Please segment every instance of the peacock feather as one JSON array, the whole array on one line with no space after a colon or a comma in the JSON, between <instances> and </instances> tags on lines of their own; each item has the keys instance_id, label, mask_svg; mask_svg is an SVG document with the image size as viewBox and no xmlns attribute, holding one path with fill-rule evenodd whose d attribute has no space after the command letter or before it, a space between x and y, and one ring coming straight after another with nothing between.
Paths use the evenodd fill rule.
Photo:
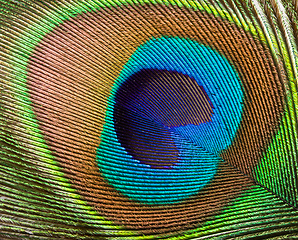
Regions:
<instances>
[{"instance_id":1,"label":"peacock feather","mask_svg":"<svg viewBox=\"0 0 298 240\"><path fill-rule=\"evenodd\" d=\"M0 157L0 239L174 239L298 239L298 123L298 46L298 0L56 0L0 0Z\"/></svg>"}]
</instances>

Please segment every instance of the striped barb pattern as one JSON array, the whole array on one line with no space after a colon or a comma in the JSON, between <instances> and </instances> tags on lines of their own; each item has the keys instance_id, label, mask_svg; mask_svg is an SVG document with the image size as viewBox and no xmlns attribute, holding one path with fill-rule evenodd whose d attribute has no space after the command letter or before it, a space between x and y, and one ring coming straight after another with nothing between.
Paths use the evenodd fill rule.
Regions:
<instances>
[{"instance_id":1,"label":"striped barb pattern","mask_svg":"<svg viewBox=\"0 0 298 240\"><path fill-rule=\"evenodd\" d=\"M0 224L0 239L111 239L115 240L160 239L298 239L298 85L298 0L292 0L42 0L0 0Z\"/></svg>"}]
</instances>

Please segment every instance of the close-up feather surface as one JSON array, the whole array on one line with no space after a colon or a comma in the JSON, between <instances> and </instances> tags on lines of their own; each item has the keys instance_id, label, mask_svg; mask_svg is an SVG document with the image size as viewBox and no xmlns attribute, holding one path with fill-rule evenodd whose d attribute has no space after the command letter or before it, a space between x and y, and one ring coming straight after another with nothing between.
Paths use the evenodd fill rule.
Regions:
<instances>
[{"instance_id":1,"label":"close-up feather surface","mask_svg":"<svg viewBox=\"0 0 298 240\"><path fill-rule=\"evenodd\" d=\"M298 0L61 0L0 0L0 208L0 239L111 239L115 240L158 239L298 239L298 55Z\"/></svg>"}]
</instances>

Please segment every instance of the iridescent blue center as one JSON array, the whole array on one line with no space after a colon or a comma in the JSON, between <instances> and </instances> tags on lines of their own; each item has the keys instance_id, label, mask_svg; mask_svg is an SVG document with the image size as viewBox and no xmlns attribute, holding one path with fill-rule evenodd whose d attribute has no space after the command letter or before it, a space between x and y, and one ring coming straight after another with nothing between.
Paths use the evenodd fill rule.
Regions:
<instances>
[{"instance_id":1,"label":"iridescent blue center","mask_svg":"<svg viewBox=\"0 0 298 240\"><path fill-rule=\"evenodd\" d=\"M171 204L199 193L199 191L211 181L216 173L218 162L222 160L218 155L231 144L234 138L241 120L243 96L240 80L237 73L225 57L212 49L189 39L184 39L176 37L164 37L156 39L152 39L138 48L124 67L115 84L108 102L104 128L101 136L102 140L97 152L97 159L100 170L105 179L121 193L133 200L146 204ZM145 70L150 72L166 71L170 73L167 77L167 81L171 81L171 73L174 72L194 80L201 94L199 97L208 101L212 109L211 119L198 124L188 123L178 116L186 115L194 119L201 117L194 109L205 105L195 105L194 92L190 95L189 87L182 88L190 84L182 77L178 87L158 82L159 75L152 80L139 78L134 76L148 76L140 73ZM130 86L135 86L136 90L131 90ZM166 114L174 116L169 118ZM173 75L173 79L177 77Z\"/></svg>"}]
</instances>

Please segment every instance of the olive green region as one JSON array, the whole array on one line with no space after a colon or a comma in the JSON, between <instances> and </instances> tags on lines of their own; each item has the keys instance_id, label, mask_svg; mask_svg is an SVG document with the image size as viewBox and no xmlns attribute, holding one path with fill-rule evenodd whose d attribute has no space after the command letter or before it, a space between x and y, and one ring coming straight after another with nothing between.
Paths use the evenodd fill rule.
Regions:
<instances>
[{"instance_id":1,"label":"olive green region","mask_svg":"<svg viewBox=\"0 0 298 240\"><path fill-rule=\"evenodd\" d=\"M20 130L17 136L12 136L8 129L12 129L9 113L6 119L1 119L1 124L6 123L6 125L1 127L0 143L1 147L0 154L1 163L0 168L0 180L1 184L0 189L0 239L97 239L105 239L105 236L111 236L111 231L117 232L114 225L106 221L89 207L80 198L73 190L67 180L63 178L63 174L58 167L50 163L47 149L38 141L29 141L27 146L21 146L19 140L14 140L26 133ZM44 153L44 162L40 161L39 150ZM32 154L35 150L37 154Z\"/></svg>"}]
</instances>

